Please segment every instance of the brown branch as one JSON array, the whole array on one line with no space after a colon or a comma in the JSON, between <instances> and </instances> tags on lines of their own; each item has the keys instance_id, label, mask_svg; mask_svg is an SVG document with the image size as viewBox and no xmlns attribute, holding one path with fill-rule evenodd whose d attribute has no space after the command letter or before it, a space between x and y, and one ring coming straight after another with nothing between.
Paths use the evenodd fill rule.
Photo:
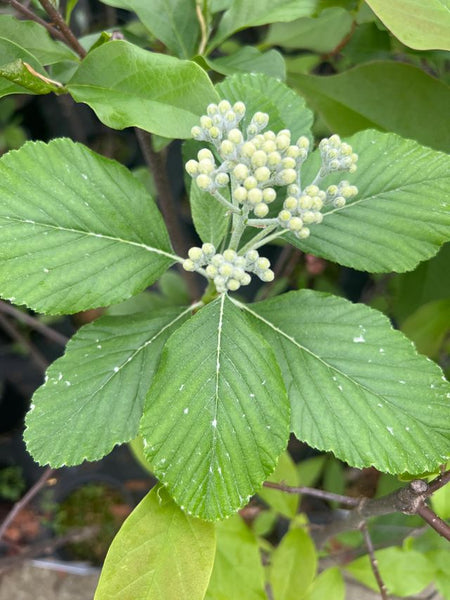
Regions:
<instances>
[{"instance_id":1,"label":"brown branch","mask_svg":"<svg viewBox=\"0 0 450 600\"><path fill-rule=\"evenodd\" d=\"M291 494L300 494L312 496L329 501L333 501L355 507L360 504L360 499L342 495L318 489L303 486L295 487L273 482L266 481L263 485L268 488L274 489Z\"/></svg>"},{"instance_id":2,"label":"brown branch","mask_svg":"<svg viewBox=\"0 0 450 600\"><path fill-rule=\"evenodd\" d=\"M21 499L17 501L0 526L0 540L1 540L10 524L11 524L18 513L29 503L45 484L54 471L54 469L48 467L43 473L39 479Z\"/></svg>"},{"instance_id":3,"label":"brown branch","mask_svg":"<svg viewBox=\"0 0 450 600\"><path fill-rule=\"evenodd\" d=\"M42 354L37 349L32 342L22 335L14 325L7 318L0 314L0 327L14 340L22 346L27 349L32 359L39 368L44 371L46 370L49 364Z\"/></svg>"},{"instance_id":4,"label":"brown branch","mask_svg":"<svg viewBox=\"0 0 450 600\"><path fill-rule=\"evenodd\" d=\"M49 23L42 19L31 10L16 0L0 0L3 4L10 4L17 12L21 14L27 18L36 22L47 29L51 35L61 41L66 42L66 38L59 30L54 27Z\"/></svg>"},{"instance_id":5,"label":"brown branch","mask_svg":"<svg viewBox=\"0 0 450 600\"><path fill-rule=\"evenodd\" d=\"M428 484L427 496L431 495L436 491L450 482L450 469L442 473L436 478Z\"/></svg>"},{"instance_id":6,"label":"brown branch","mask_svg":"<svg viewBox=\"0 0 450 600\"><path fill-rule=\"evenodd\" d=\"M82 58L83 58L88 54L80 43L57 9L53 5L50 0L39 0L39 2L53 22L59 29L63 35L67 44Z\"/></svg>"},{"instance_id":7,"label":"brown branch","mask_svg":"<svg viewBox=\"0 0 450 600\"><path fill-rule=\"evenodd\" d=\"M157 200L171 239L175 252L181 256L185 256L189 247L189 242L186 238L178 218L178 214L177 207L170 186L165 163L163 159L162 154L154 150L152 138L151 134L136 127L135 132L139 145L147 165L150 171L153 176L158 197ZM192 274L180 268L180 272L187 284L192 300L196 299L200 297L201 293Z\"/></svg>"},{"instance_id":8,"label":"brown branch","mask_svg":"<svg viewBox=\"0 0 450 600\"><path fill-rule=\"evenodd\" d=\"M60 333L49 327L27 313L21 311L3 300L0 300L0 312L8 314L23 322L43 335L54 342L63 346L65 346L68 340L68 338Z\"/></svg>"},{"instance_id":9,"label":"brown branch","mask_svg":"<svg viewBox=\"0 0 450 600\"><path fill-rule=\"evenodd\" d=\"M381 576L378 566L378 561L376 557L371 537L366 523L364 522L360 528L367 548L370 560L371 568L379 588L382 600L389 600L386 586Z\"/></svg>"},{"instance_id":10,"label":"brown branch","mask_svg":"<svg viewBox=\"0 0 450 600\"><path fill-rule=\"evenodd\" d=\"M434 513L434 512L430 507L423 503L419 506L417 510L417 514L431 526L439 535L450 541L450 526L444 521Z\"/></svg>"}]
</instances>

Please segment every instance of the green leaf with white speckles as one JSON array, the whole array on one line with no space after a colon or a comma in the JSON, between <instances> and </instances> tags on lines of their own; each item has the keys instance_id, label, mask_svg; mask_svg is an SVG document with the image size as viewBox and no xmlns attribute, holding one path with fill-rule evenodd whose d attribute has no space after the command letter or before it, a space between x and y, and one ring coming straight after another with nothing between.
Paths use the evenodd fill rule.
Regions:
<instances>
[{"instance_id":1,"label":"green leaf with white speckles","mask_svg":"<svg viewBox=\"0 0 450 600\"><path fill-rule=\"evenodd\" d=\"M188 316L190 309L172 308L153 312L151 316L145 314L118 316L105 316L79 330L68 344L65 355L54 362L47 371L46 383L39 388L33 397L31 408L26 418L26 430L24 436L28 449L37 462L55 467L78 464L85 460L97 460L109 453L116 444L128 441L136 436L145 398L158 362L161 350L168 337Z\"/></svg>"},{"instance_id":2,"label":"green leaf with white speckles","mask_svg":"<svg viewBox=\"0 0 450 600\"><path fill-rule=\"evenodd\" d=\"M120 302L141 291L156 280L173 261L170 243L164 223L152 199L143 186L125 167L67 139L56 139L47 144L40 142L29 142L16 151L12 151L0 158L0 296L20 304L25 304L37 311L52 314L70 313Z\"/></svg>"},{"instance_id":3,"label":"green leaf with white speckles","mask_svg":"<svg viewBox=\"0 0 450 600\"><path fill-rule=\"evenodd\" d=\"M401 272L412 270L419 262L434 256L444 242L450 239L450 214L448 198L448 187L450 183L450 157L442 152L435 151L395 135L366 130L356 134L347 140L359 156L357 171L353 174L338 173L327 176L320 185L322 189L341 180L347 180L358 187L358 194L342 208L333 208L324 213L323 223L311 225L311 236L305 240L299 240L292 235L288 237L291 243L305 251L356 269L372 272ZM314 179L320 165L317 151L305 164L302 170L302 180L305 186Z\"/></svg>"},{"instance_id":4,"label":"green leaf with white speckles","mask_svg":"<svg viewBox=\"0 0 450 600\"><path fill-rule=\"evenodd\" d=\"M319 449L333 452L337 457L356 467L374 466L379 470L397 474L402 472L419 473L433 470L450 455L450 388L438 366L416 352L411 342L398 331L394 331L386 317L372 309L334 296L306 290L287 294L244 308L275 352L282 370L291 405L293 431L298 438Z\"/></svg>"},{"instance_id":5,"label":"green leaf with white speckles","mask_svg":"<svg viewBox=\"0 0 450 600\"><path fill-rule=\"evenodd\" d=\"M154 473L160 478L178 504L192 514L209 520L222 518L242 507L274 469L279 456L287 444L289 425L289 407L280 371L270 346L249 325L245 317L226 295L222 295L202 309L171 336L163 351L159 368L148 394L141 424L146 456Z\"/></svg>"}]
</instances>

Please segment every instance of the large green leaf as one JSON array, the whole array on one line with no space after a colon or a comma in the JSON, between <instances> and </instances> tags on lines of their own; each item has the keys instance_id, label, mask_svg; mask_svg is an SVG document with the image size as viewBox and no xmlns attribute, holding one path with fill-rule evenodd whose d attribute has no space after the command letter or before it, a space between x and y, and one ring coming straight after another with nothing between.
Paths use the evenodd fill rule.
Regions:
<instances>
[{"instance_id":1,"label":"large green leaf","mask_svg":"<svg viewBox=\"0 0 450 600\"><path fill-rule=\"evenodd\" d=\"M100 578L94 600L203 600L213 565L215 549L215 531L211 524L188 516L181 511L170 498L164 488L156 487L144 498L127 519L111 545Z\"/></svg>"},{"instance_id":2,"label":"large green leaf","mask_svg":"<svg viewBox=\"0 0 450 600\"><path fill-rule=\"evenodd\" d=\"M216 528L217 540L217 549L211 579L206 593L205 600L228 600L241 598L247 600L266 600L264 585L264 574L257 539L239 515L235 515L230 518L217 524Z\"/></svg>"},{"instance_id":3,"label":"large green leaf","mask_svg":"<svg viewBox=\"0 0 450 600\"><path fill-rule=\"evenodd\" d=\"M146 447L146 455L155 473L167 486L172 496L185 511L206 519L217 519L229 515L247 503L249 498L274 469L278 458L287 443L289 424L289 412L286 394L278 367L270 347L248 324L245 318L226 296L222 295L202 309L171 336L163 351L159 368L148 394L141 427Z\"/></svg>"},{"instance_id":4,"label":"large green leaf","mask_svg":"<svg viewBox=\"0 0 450 600\"><path fill-rule=\"evenodd\" d=\"M199 37L200 29L195 7L195 2L183 0L128 0L117 2L117 0L102 0L104 4L121 7L135 12L142 23L155 37L163 42L171 52L182 58L191 58L195 52L195 47Z\"/></svg>"},{"instance_id":5,"label":"large green leaf","mask_svg":"<svg viewBox=\"0 0 450 600\"><path fill-rule=\"evenodd\" d=\"M314 579L317 567L317 554L313 543L308 533L304 530L294 528L287 532L278 547L274 551L272 556L270 572L270 581L272 588L274 600L297 600L303 597L306 591Z\"/></svg>"},{"instance_id":6,"label":"large green leaf","mask_svg":"<svg viewBox=\"0 0 450 600\"><path fill-rule=\"evenodd\" d=\"M434 49L450 50L450 13L448 0L403 0L366 0L368 4L386 26L403 43L408 46L419 50Z\"/></svg>"},{"instance_id":7,"label":"large green leaf","mask_svg":"<svg viewBox=\"0 0 450 600\"><path fill-rule=\"evenodd\" d=\"M397 474L404 472L417 473L431 471L450 455L450 388L437 365L417 354L410 341L399 332L392 329L386 317L374 310L337 297L306 290L287 294L244 308L276 354L282 369L291 405L293 431L298 438L319 449L332 452L339 458L356 467L374 466L379 470Z\"/></svg>"},{"instance_id":8,"label":"large green leaf","mask_svg":"<svg viewBox=\"0 0 450 600\"><path fill-rule=\"evenodd\" d=\"M55 467L78 464L85 460L98 460L111 451L116 444L128 441L136 436L143 408L145 396L152 380L163 345L172 332L182 323L191 309L167 308L153 313L151 317L144 314L120 316L105 316L79 330L68 344L65 355L54 362L48 369L45 383L36 391L26 422L25 440L29 451L37 462Z\"/></svg>"},{"instance_id":9,"label":"large green leaf","mask_svg":"<svg viewBox=\"0 0 450 600\"><path fill-rule=\"evenodd\" d=\"M312 15L317 4L317 0L303 0L300 2L297 0L260 0L256 3L252 0L233 0L230 7L224 14L221 20L217 31L209 50L213 49L228 37L237 31L245 28L257 26L275 22L289 22L301 17Z\"/></svg>"},{"instance_id":10,"label":"large green leaf","mask_svg":"<svg viewBox=\"0 0 450 600\"><path fill-rule=\"evenodd\" d=\"M290 76L290 83L304 96L311 107L318 111L330 130L341 135L350 135L362 129L373 127L415 139L419 142L439 150L448 151L450 147L450 132L447 126L447 109L450 103L450 87L414 66L392 61L376 61L371 63L363 64L342 73L328 77L298 74Z\"/></svg>"},{"instance_id":11,"label":"large green leaf","mask_svg":"<svg viewBox=\"0 0 450 600\"><path fill-rule=\"evenodd\" d=\"M339 7L335 7L326 9L320 13L318 17L305 17L289 23L275 23L270 26L267 38L263 44L273 46L281 46L285 48L304 49L308 49L320 53L325 53L333 51L338 45L341 40L348 34L352 26L352 15L347 11Z\"/></svg>"},{"instance_id":12,"label":"large green leaf","mask_svg":"<svg viewBox=\"0 0 450 600\"><path fill-rule=\"evenodd\" d=\"M359 156L357 173L351 175L339 174L329 176L323 181L322 188L345 178L358 187L359 193L345 207L330 209L325 215L322 224L311 226L311 236L304 242L290 235L290 242L306 251L354 268L374 272L405 271L413 269L418 263L436 254L440 246L450 238L450 213L447 193L450 180L450 157L394 135L369 130L355 134L349 141ZM303 179L305 184L311 181L318 168L317 153L305 166Z\"/></svg>"},{"instance_id":13,"label":"large green leaf","mask_svg":"<svg viewBox=\"0 0 450 600\"><path fill-rule=\"evenodd\" d=\"M69 313L119 302L142 290L158 278L173 261L169 239L162 219L153 201L144 188L124 166L98 155L85 147L66 139L55 139L48 144L30 141L19 150L9 152L0 159L0 295L19 304L25 304L38 311L56 314Z\"/></svg>"},{"instance_id":14,"label":"large green leaf","mask_svg":"<svg viewBox=\"0 0 450 600\"><path fill-rule=\"evenodd\" d=\"M71 49L62 43L52 39L44 27L35 22L19 20L9 15L0 15L0 37L10 41L25 49L30 53L43 65L50 65L60 61L67 60L77 61L78 58ZM6 61L2 52L1 59L3 65ZM21 58L17 56L13 58Z\"/></svg>"},{"instance_id":15,"label":"large green leaf","mask_svg":"<svg viewBox=\"0 0 450 600\"><path fill-rule=\"evenodd\" d=\"M246 104L247 110L243 122L244 128L248 125L254 113L261 110L269 114L269 128L276 131L286 128L291 130L293 141L303 134L311 138L311 128L313 120L313 114L306 106L303 99L299 96L283 82L260 73L236 74L227 78L215 87L222 98L227 99L231 102L242 101Z\"/></svg>"},{"instance_id":16,"label":"large green leaf","mask_svg":"<svg viewBox=\"0 0 450 600\"><path fill-rule=\"evenodd\" d=\"M204 112L207 104L218 100L217 95L205 71L194 62L180 60L174 57L147 51L125 41L116 40L106 43L89 53L67 85L70 92L76 101L86 103L94 110L101 121L112 128L119 129L135 126L164 137L177 138L190 137L190 130Z\"/></svg>"}]
</instances>

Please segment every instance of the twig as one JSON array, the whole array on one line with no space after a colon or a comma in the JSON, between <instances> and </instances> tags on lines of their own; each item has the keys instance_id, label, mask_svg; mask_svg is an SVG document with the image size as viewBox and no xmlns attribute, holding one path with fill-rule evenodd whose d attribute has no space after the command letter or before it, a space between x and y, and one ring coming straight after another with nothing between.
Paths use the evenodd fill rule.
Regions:
<instances>
[{"instance_id":1,"label":"twig","mask_svg":"<svg viewBox=\"0 0 450 600\"><path fill-rule=\"evenodd\" d=\"M178 218L178 211L170 187L165 164L161 154L155 151L153 147L152 135L136 127L135 132L141 150L148 167L153 176L158 196L158 205L164 218L175 252L179 255L184 256L187 254L189 243L185 236ZM183 269L179 271L187 283L192 300L201 296L201 291L198 287L195 280L192 275Z\"/></svg>"},{"instance_id":2,"label":"twig","mask_svg":"<svg viewBox=\"0 0 450 600\"><path fill-rule=\"evenodd\" d=\"M33 498L45 484L48 479L53 473L54 469L48 467L43 473L39 479L18 502L17 501L0 526L0 540L1 540L10 524L12 523L16 516Z\"/></svg>"},{"instance_id":3,"label":"twig","mask_svg":"<svg viewBox=\"0 0 450 600\"><path fill-rule=\"evenodd\" d=\"M429 483L427 492L427 496L431 495L439 489L449 483L450 483L450 470L442 472L439 476Z\"/></svg>"},{"instance_id":4,"label":"twig","mask_svg":"<svg viewBox=\"0 0 450 600\"><path fill-rule=\"evenodd\" d=\"M424 520L440 535L449 541L450 541L450 526L444 521L434 513L434 511L424 503L418 506L417 513Z\"/></svg>"},{"instance_id":5,"label":"twig","mask_svg":"<svg viewBox=\"0 0 450 600\"><path fill-rule=\"evenodd\" d=\"M82 59L88 54L80 43L57 9L53 6L50 0L39 0L41 5L61 32L67 43Z\"/></svg>"},{"instance_id":6,"label":"twig","mask_svg":"<svg viewBox=\"0 0 450 600\"><path fill-rule=\"evenodd\" d=\"M68 340L68 338L60 333L42 323L37 319L26 313L19 310L5 301L0 300L0 312L8 314L25 323L42 334L49 339L58 344L65 346Z\"/></svg>"},{"instance_id":7,"label":"twig","mask_svg":"<svg viewBox=\"0 0 450 600\"><path fill-rule=\"evenodd\" d=\"M30 355L38 367L44 371L46 370L49 364L44 357L26 337L21 334L13 324L6 318L0 313L0 327L4 329L8 334L11 338L21 345L28 349Z\"/></svg>"},{"instance_id":8,"label":"twig","mask_svg":"<svg viewBox=\"0 0 450 600\"><path fill-rule=\"evenodd\" d=\"M275 489L292 494L299 494L308 495L330 501L334 501L343 504L356 507L360 504L360 499L342 495L322 490L304 486L296 487L286 485L279 483L265 481L263 485L268 488Z\"/></svg>"},{"instance_id":9,"label":"twig","mask_svg":"<svg viewBox=\"0 0 450 600\"><path fill-rule=\"evenodd\" d=\"M364 522L360 527L368 552L373 573L379 588L382 600L389 600L386 586L381 576L378 566L378 561L375 555L374 549L371 537L366 523Z\"/></svg>"},{"instance_id":10,"label":"twig","mask_svg":"<svg viewBox=\"0 0 450 600\"><path fill-rule=\"evenodd\" d=\"M0 0L3 4L8 4L12 7L19 13L28 18L38 23L42 26L46 28L53 37L58 39L61 41L66 42L66 38L59 30L54 27L49 23L42 19L31 10L16 0Z\"/></svg>"}]
</instances>

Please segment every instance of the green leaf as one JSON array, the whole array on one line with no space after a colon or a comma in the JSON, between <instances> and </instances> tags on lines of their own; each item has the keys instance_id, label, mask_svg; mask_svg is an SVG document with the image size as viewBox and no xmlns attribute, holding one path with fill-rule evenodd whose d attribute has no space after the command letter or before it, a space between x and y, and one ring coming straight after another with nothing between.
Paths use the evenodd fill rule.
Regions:
<instances>
[{"instance_id":1,"label":"green leaf","mask_svg":"<svg viewBox=\"0 0 450 600\"><path fill-rule=\"evenodd\" d=\"M448 484L434 492L431 497L431 505L433 509L438 515L442 519L446 520L450 519L450 486Z\"/></svg>"},{"instance_id":2,"label":"green leaf","mask_svg":"<svg viewBox=\"0 0 450 600\"><path fill-rule=\"evenodd\" d=\"M162 218L144 187L120 164L105 158L67 139L56 139L47 144L40 142L29 142L16 151L12 151L0 158L0 295L19 304L25 304L37 311L57 314L74 312L119 302L142 290L156 280L173 261L169 239Z\"/></svg>"},{"instance_id":3,"label":"green leaf","mask_svg":"<svg viewBox=\"0 0 450 600\"><path fill-rule=\"evenodd\" d=\"M300 494L291 494L278 490L264 487L257 493L269 506L287 518L292 519L297 513L300 498ZM299 485L299 478L295 464L287 451L280 455L277 466L275 470L268 479L268 481L279 483L295 487Z\"/></svg>"},{"instance_id":4,"label":"green leaf","mask_svg":"<svg viewBox=\"0 0 450 600\"><path fill-rule=\"evenodd\" d=\"M215 87L221 98L227 99L231 102L242 101L246 104L247 109L243 124L244 128L248 125L254 113L261 110L269 114L269 128L276 131L286 128L290 129L294 140L303 134L311 139L311 128L313 120L313 114L305 105L304 100L285 84L275 79L260 73L258 74L236 74L227 78Z\"/></svg>"},{"instance_id":5,"label":"green leaf","mask_svg":"<svg viewBox=\"0 0 450 600\"><path fill-rule=\"evenodd\" d=\"M157 311L150 317L144 314L133 316L105 316L79 330L68 344L65 355L54 362L48 369L46 381L33 396L33 402L26 419L25 440L29 451L39 464L50 464L55 467L79 464L84 460L97 460L109 453L116 444L127 442L137 435L145 397L155 372L162 348L169 336L186 318L191 310L178 308Z\"/></svg>"},{"instance_id":6,"label":"green leaf","mask_svg":"<svg viewBox=\"0 0 450 600\"><path fill-rule=\"evenodd\" d=\"M320 455L301 461L297 466L297 470L298 472L300 485L312 487L316 484L320 477L327 459L327 455Z\"/></svg>"},{"instance_id":7,"label":"green leaf","mask_svg":"<svg viewBox=\"0 0 450 600\"><path fill-rule=\"evenodd\" d=\"M425 555L415 550L404 550L398 547L390 547L376 552L379 570L382 578L386 585L388 592L400 596L410 596L421 592L428 584L432 583L435 572L435 567ZM356 579L372 589L378 590L379 588L374 576L368 555L357 559L346 566L346 570Z\"/></svg>"},{"instance_id":8,"label":"green leaf","mask_svg":"<svg viewBox=\"0 0 450 600\"><path fill-rule=\"evenodd\" d=\"M277 50L270 50L263 53L253 46L244 46L236 51L229 55L213 59L205 59L210 68L224 75L231 75L235 73L263 73L271 77L283 80L286 78L286 70L283 56Z\"/></svg>"},{"instance_id":9,"label":"green leaf","mask_svg":"<svg viewBox=\"0 0 450 600\"><path fill-rule=\"evenodd\" d=\"M428 0L424 2L420 0L397 0L393 3L389 0L367 0L367 3L390 31L404 44L412 48L420 50L435 49L450 50L449 30L450 26L450 13L448 0Z\"/></svg>"},{"instance_id":10,"label":"green leaf","mask_svg":"<svg viewBox=\"0 0 450 600\"><path fill-rule=\"evenodd\" d=\"M348 140L359 157L357 173L351 175L337 174L326 177L321 186L325 189L327 185L346 178L358 187L359 193L343 209L334 208L325 213L323 223L311 226L311 236L305 242L289 235L289 242L305 251L357 269L373 272L405 271L413 269L418 263L436 254L442 243L450 238L450 215L447 193L450 177L450 157L446 155L421 146L413 141L403 139L393 134L385 134L375 131L365 131L356 134ZM318 170L317 153L305 166L303 178L305 183L310 182Z\"/></svg>"},{"instance_id":11,"label":"green leaf","mask_svg":"<svg viewBox=\"0 0 450 600\"><path fill-rule=\"evenodd\" d=\"M288 22L304 16L310 16L314 11L316 4L316 0L303 0L301 3L296 0L260 0L256 3L251 0L233 0L231 6L224 14L221 20L217 31L207 52L209 52L232 34L239 30L275 22Z\"/></svg>"},{"instance_id":12,"label":"green leaf","mask_svg":"<svg viewBox=\"0 0 450 600\"><path fill-rule=\"evenodd\" d=\"M100 578L94 600L161 600L161 598L183 600L203 600L213 565L215 549L215 531L211 524L188 516L181 511L170 498L164 488L157 486L145 497L126 520L110 547Z\"/></svg>"},{"instance_id":13,"label":"green leaf","mask_svg":"<svg viewBox=\"0 0 450 600\"><path fill-rule=\"evenodd\" d=\"M0 38L0 52L2 67L7 66L19 59L27 63L38 73L45 74L44 68L32 54L22 47L15 43L1 37ZM20 85L0 76L0 98L13 94L32 94L33 92L28 90Z\"/></svg>"},{"instance_id":14,"label":"green leaf","mask_svg":"<svg viewBox=\"0 0 450 600\"><path fill-rule=\"evenodd\" d=\"M337 47L339 43L351 30L353 18L349 12L339 7L326 9L317 17L312 18L306 17L287 23L276 23L270 26L267 38L263 44L273 46L281 46L285 48L302 49L308 49L320 53L327 53L332 51Z\"/></svg>"},{"instance_id":15,"label":"green leaf","mask_svg":"<svg viewBox=\"0 0 450 600\"><path fill-rule=\"evenodd\" d=\"M217 247L225 236L228 230L230 220L227 208L221 205L210 193L202 191L193 181L190 188L190 201L193 221L197 232L203 242L209 242ZM229 189L225 188L223 195L229 200Z\"/></svg>"},{"instance_id":16,"label":"green leaf","mask_svg":"<svg viewBox=\"0 0 450 600\"><path fill-rule=\"evenodd\" d=\"M54 93L59 94L68 92L59 82L50 79L39 73L26 62L20 59L14 61L0 67L0 76L15 84L20 85L23 89L23 93L42 94Z\"/></svg>"},{"instance_id":17,"label":"green leaf","mask_svg":"<svg viewBox=\"0 0 450 600\"><path fill-rule=\"evenodd\" d=\"M164 349L158 371L148 395L141 425L141 433L145 441L147 457L155 473L168 488L175 501L187 512L209 520L221 518L231 514L246 504L251 496L274 469L279 455L286 446L288 437L289 413L286 395L279 370L270 347L248 324L245 318L226 296L222 295L202 309L171 336Z\"/></svg>"},{"instance_id":18,"label":"green leaf","mask_svg":"<svg viewBox=\"0 0 450 600\"><path fill-rule=\"evenodd\" d=\"M310 537L306 531L301 529L291 529L283 538L280 544L273 552L270 573L270 581L272 588L274 600L297 600L302 597L312 582L315 576L317 567L317 557L314 545Z\"/></svg>"},{"instance_id":19,"label":"green leaf","mask_svg":"<svg viewBox=\"0 0 450 600\"><path fill-rule=\"evenodd\" d=\"M323 571L313 582L303 599L304 600L323 600L329 598L335 600L345 600L345 584L341 573L338 567L332 567Z\"/></svg>"},{"instance_id":20,"label":"green leaf","mask_svg":"<svg viewBox=\"0 0 450 600\"><path fill-rule=\"evenodd\" d=\"M345 136L350 135L362 129L373 128L394 132L405 137L412 138L425 145L447 152L450 147L450 132L447 127L446 116L447 108L450 102L450 87L414 66L392 61L374 61L333 76L295 75L290 76L290 82L305 98L310 106L318 112L332 132ZM419 115L427 115L426 119L416 117Z\"/></svg>"},{"instance_id":21,"label":"green leaf","mask_svg":"<svg viewBox=\"0 0 450 600\"><path fill-rule=\"evenodd\" d=\"M240 516L235 515L225 521L218 523L216 527L217 545L215 560L210 582L206 593L205 600L228 600L241 598L247 600L267 600L264 588L264 574L257 540Z\"/></svg>"},{"instance_id":22,"label":"green leaf","mask_svg":"<svg viewBox=\"0 0 450 600\"><path fill-rule=\"evenodd\" d=\"M67 46L62 43L52 39L45 28L37 23L32 21L19 20L12 16L8 15L0 15L0 38L3 38L21 47L31 54L43 65L50 65L60 61L69 60L78 61L78 57ZM1 52L2 64L8 61ZM9 59L24 58L19 55Z\"/></svg>"},{"instance_id":23,"label":"green leaf","mask_svg":"<svg viewBox=\"0 0 450 600\"><path fill-rule=\"evenodd\" d=\"M387 318L372 309L331 295L306 290L290 293L244 308L278 357L289 394L292 414L292 428L296 436L313 447L332 452L339 458L356 467L374 466L379 470L396 474L407 472L412 474L430 471L447 459L450 452L450 388L437 365L417 354L410 341L399 332L392 329Z\"/></svg>"},{"instance_id":24,"label":"green leaf","mask_svg":"<svg viewBox=\"0 0 450 600\"><path fill-rule=\"evenodd\" d=\"M439 353L445 340L450 336L450 300L443 300L429 303L421 307L407 319L403 323L401 328L405 335L413 340L419 352L425 354L431 358L435 359L439 359Z\"/></svg>"},{"instance_id":25,"label":"green leaf","mask_svg":"<svg viewBox=\"0 0 450 600\"><path fill-rule=\"evenodd\" d=\"M181 58L191 58L195 52L200 32L199 22L196 14L195 1L177 0L128 0L122 2L103 0L105 4L113 6L121 6L135 12L141 22L156 38L162 41L171 52Z\"/></svg>"},{"instance_id":26,"label":"green leaf","mask_svg":"<svg viewBox=\"0 0 450 600\"><path fill-rule=\"evenodd\" d=\"M171 138L183 138L190 137L190 130L204 112L207 104L217 100L217 95L205 71L194 62L180 60L174 57L147 51L125 41L116 40L106 43L89 53L67 85L71 94L77 102L84 102L92 108L103 123L115 129L136 126L158 135Z\"/></svg>"}]
</instances>

